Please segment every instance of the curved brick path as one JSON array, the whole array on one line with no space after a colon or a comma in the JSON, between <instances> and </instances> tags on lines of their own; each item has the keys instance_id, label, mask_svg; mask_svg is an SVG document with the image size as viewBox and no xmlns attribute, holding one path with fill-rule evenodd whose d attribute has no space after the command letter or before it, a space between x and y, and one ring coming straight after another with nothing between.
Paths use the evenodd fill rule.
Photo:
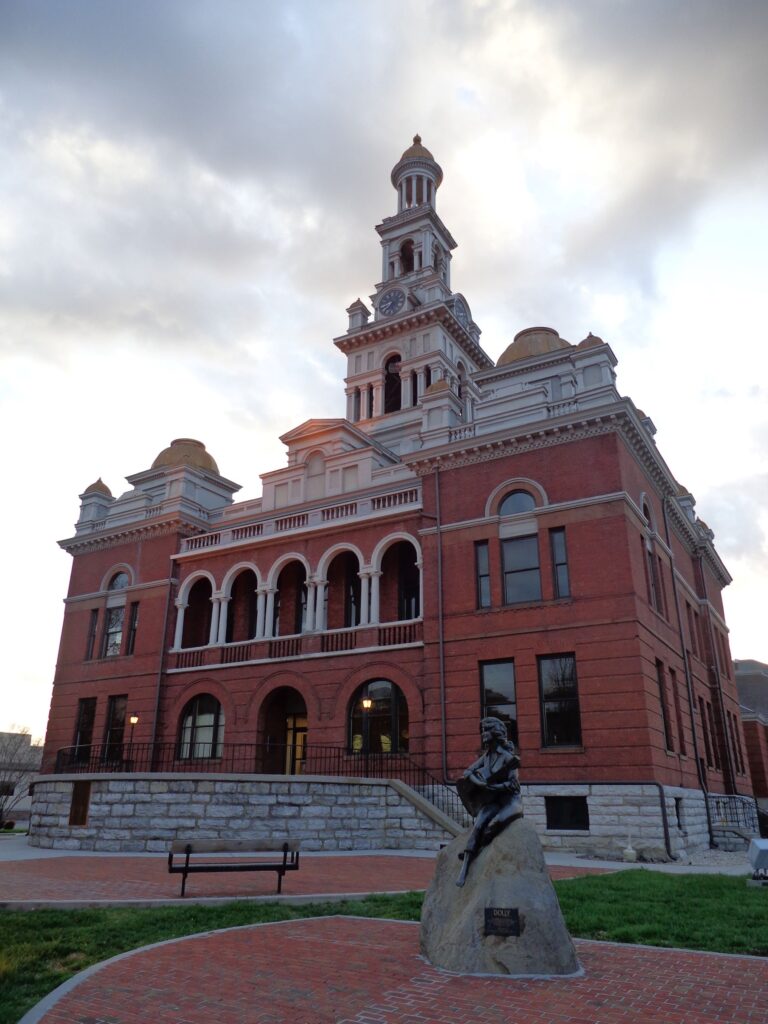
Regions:
<instances>
[{"instance_id":1,"label":"curved brick path","mask_svg":"<svg viewBox=\"0 0 768 1024\"><path fill-rule=\"evenodd\" d=\"M90 904L121 901L142 902L175 900L180 894L180 875L168 875L166 857L94 857L70 856L35 860L10 861L3 863L0 873L0 905L77 902ZM302 857L300 870L286 875L283 882L283 895L292 896L394 892L425 889L432 878L435 862L432 858L378 855L374 856ZM190 875L187 884L187 902L199 898L246 898L275 896L277 876L274 872ZM555 878L598 872L603 869L552 867L549 873Z\"/></svg>"},{"instance_id":2,"label":"curved brick path","mask_svg":"<svg viewBox=\"0 0 768 1024\"><path fill-rule=\"evenodd\" d=\"M435 971L418 956L418 924L337 917L237 928L165 943L129 954L96 969L50 1005L36 1007L19 1024L297 1024L538 1024L766 1024L768 1020L768 963L760 959L577 941L577 951L586 973L575 979L518 981L513 979L460 977Z\"/></svg>"}]
</instances>

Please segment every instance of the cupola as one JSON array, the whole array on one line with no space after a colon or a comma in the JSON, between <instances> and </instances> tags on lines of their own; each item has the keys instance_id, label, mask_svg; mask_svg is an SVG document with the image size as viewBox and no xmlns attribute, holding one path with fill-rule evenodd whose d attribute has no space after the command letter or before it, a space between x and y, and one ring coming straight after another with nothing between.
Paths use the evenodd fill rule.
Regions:
<instances>
[{"instance_id":1,"label":"cupola","mask_svg":"<svg viewBox=\"0 0 768 1024\"><path fill-rule=\"evenodd\" d=\"M169 447L165 449L157 456L152 464L152 468L189 466L219 474L218 466L212 456L207 452L204 443L190 438L180 438L172 441Z\"/></svg>"},{"instance_id":2,"label":"cupola","mask_svg":"<svg viewBox=\"0 0 768 1024\"><path fill-rule=\"evenodd\" d=\"M404 151L400 159L391 172L391 181L398 193L398 213L426 203L435 208L435 194L443 179L443 172L431 153L422 143L420 135L416 134L413 138L413 144Z\"/></svg>"}]
</instances>

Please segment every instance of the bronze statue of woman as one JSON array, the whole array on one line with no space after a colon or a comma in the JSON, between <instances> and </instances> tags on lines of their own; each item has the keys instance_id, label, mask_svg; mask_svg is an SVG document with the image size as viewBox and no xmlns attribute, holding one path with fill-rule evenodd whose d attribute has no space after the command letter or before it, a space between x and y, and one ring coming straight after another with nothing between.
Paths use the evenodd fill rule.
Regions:
<instances>
[{"instance_id":1,"label":"bronze statue of woman","mask_svg":"<svg viewBox=\"0 0 768 1024\"><path fill-rule=\"evenodd\" d=\"M465 807L475 820L464 851L459 855L463 862L456 885L464 886L470 862L480 849L489 843L510 823L523 815L521 794L518 773L520 762L513 743L508 739L506 725L499 718L487 717L480 722L481 738L484 750L482 756L466 769L462 778L457 783L457 791Z\"/></svg>"}]
</instances>

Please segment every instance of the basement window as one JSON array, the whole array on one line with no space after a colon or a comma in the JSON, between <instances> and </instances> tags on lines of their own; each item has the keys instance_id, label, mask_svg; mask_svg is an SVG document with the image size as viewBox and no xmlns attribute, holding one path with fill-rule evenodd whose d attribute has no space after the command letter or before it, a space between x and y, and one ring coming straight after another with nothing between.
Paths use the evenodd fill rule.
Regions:
<instances>
[{"instance_id":1,"label":"basement window","mask_svg":"<svg viewBox=\"0 0 768 1024\"><path fill-rule=\"evenodd\" d=\"M556 831L589 831L589 818L587 796L546 796L545 800L546 820L546 829Z\"/></svg>"}]
</instances>

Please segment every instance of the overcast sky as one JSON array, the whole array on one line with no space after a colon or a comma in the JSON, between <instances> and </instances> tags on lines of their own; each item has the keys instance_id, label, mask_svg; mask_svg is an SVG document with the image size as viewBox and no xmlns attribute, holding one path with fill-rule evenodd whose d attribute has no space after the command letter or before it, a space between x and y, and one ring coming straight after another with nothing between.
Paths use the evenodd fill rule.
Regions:
<instances>
[{"instance_id":1,"label":"overcast sky","mask_svg":"<svg viewBox=\"0 0 768 1024\"><path fill-rule=\"evenodd\" d=\"M386 0L177 0L0 0L0 424L5 474L3 493L4 580L0 600L4 661L0 729L15 724L44 732L71 559L55 543L72 535L82 489L99 476L119 495L128 474L144 470L173 437L203 439L225 476L242 484L241 498L260 494L259 474L285 464L279 435L307 418L344 415L344 360L330 341L346 329L345 306L369 295L380 275L380 248L372 226L396 208L388 173L417 130L446 172L437 207L456 240L452 284L466 295L492 359L525 327L544 323L575 342L591 331L610 343L619 360L618 386L654 419L660 449L679 480L692 491L734 580L725 595L733 656L768 661L768 372L766 306L768 215L768 4L763 0L508 0Z\"/></svg>"}]
</instances>

